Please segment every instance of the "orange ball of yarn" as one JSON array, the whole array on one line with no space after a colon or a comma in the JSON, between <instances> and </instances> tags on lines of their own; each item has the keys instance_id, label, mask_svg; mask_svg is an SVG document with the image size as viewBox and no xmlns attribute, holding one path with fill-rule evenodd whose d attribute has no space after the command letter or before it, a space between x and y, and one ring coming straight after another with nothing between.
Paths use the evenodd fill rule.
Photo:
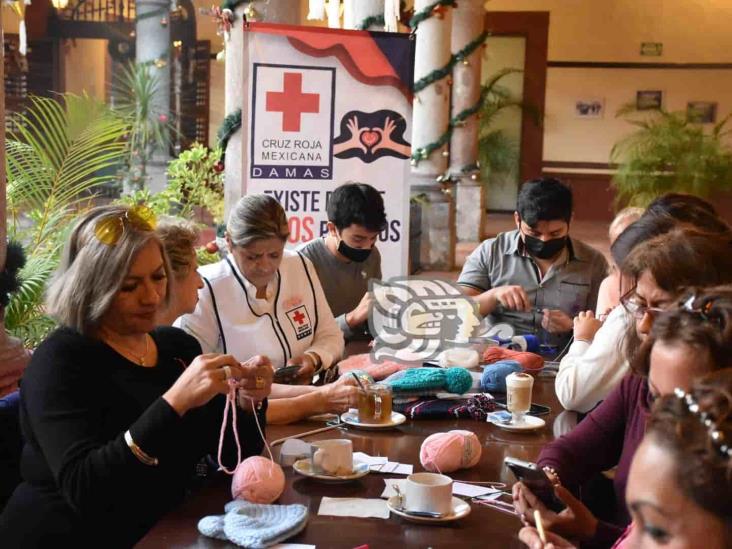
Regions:
<instances>
[{"instance_id":1,"label":"orange ball of yarn","mask_svg":"<svg viewBox=\"0 0 732 549\"><path fill-rule=\"evenodd\" d=\"M527 371L534 371L541 370L544 365L544 359L539 355L530 352L516 351L497 346L492 346L485 349L483 355L483 362L488 364L503 360L515 360Z\"/></svg>"}]
</instances>

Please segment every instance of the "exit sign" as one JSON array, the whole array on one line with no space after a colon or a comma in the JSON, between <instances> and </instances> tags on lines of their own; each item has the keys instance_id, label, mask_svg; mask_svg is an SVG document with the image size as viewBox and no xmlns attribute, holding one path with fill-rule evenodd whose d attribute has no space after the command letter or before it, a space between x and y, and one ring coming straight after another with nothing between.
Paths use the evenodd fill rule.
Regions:
<instances>
[{"instance_id":1,"label":"exit sign","mask_svg":"<svg viewBox=\"0 0 732 549\"><path fill-rule=\"evenodd\" d=\"M663 52L663 43L657 42L641 42L640 54L643 56L661 56Z\"/></svg>"}]
</instances>

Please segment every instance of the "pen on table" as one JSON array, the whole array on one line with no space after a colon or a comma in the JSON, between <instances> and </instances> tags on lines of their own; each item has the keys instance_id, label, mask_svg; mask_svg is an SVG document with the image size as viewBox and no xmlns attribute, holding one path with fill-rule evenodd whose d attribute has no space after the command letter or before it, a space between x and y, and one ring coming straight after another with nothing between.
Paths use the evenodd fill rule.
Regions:
<instances>
[{"instance_id":1,"label":"pen on table","mask_svg":"<svg viewBox=\"0 0 732 549\"><path fill-rule=\"evenodd\" d=\"M543 544L547 544L547 539L539 510L534 510L534 516L535 522L539 536Z\"/></svg>"}]
</instances>

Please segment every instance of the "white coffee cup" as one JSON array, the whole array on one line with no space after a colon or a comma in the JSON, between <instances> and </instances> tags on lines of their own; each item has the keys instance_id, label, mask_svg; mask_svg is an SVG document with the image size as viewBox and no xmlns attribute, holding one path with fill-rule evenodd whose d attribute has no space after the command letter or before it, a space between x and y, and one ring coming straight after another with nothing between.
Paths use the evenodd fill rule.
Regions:
<instances>
[{"instance_id":1,"label":"white coffee cup","mask_svg":"<svg viewBox=\"0 0 732 549\"><path fill-rule=\"evenodd\" d=\"M408 511L421 511L448 514L452 511L452 478L441 474L424 472L409 475L406 480L404 488L404 508Z\"/></svg>"},{"instance_id":2,"label":"white coffee cup","mask_svg":"<svg viewBox=\"0 0 732 549\"><path fill-rule=\"evenodd\" d=\"M311 445L311 460L312 466L314 473L338 476L347 475L353 473L352 441L347 439L329 439L313 442Z\"/></svg>"}]
</instances>

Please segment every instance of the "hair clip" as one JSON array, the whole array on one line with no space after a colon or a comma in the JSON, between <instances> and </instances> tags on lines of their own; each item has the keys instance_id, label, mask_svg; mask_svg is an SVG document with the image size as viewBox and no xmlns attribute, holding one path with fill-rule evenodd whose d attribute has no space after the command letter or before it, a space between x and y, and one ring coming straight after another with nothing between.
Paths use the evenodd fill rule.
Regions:
<instances>
[{"instance_id":1,"label":"hair clip","mask_svg":"<svg viewBox=\"0 0 732 549\"><path fill-rule=\"evenodd\" d=\"M728 444L723 433L716 425L707 412L701 411L700 407L692 395L677 387L674 390L674 395L685 403L689 412L698 417L701 423L707 428L709 437L718 448L720 452L728 458L732 458L732 445Z\"/></svg>"}]
</instances>

